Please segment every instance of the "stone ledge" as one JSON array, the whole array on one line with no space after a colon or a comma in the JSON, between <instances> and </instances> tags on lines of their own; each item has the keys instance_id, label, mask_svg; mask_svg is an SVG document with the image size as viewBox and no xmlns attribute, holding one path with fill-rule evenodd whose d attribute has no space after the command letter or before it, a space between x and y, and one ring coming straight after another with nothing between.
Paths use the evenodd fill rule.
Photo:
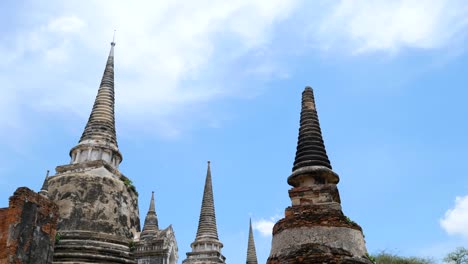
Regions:
<instances>
[{"instance_id":1,"label":"stone ledge","mask_svg":"<svg viewBox=\"0 0 468 264\"><path fill-rule=\"evenodd\" d=\"M52 178L59 177L68 173L73 173L82 172L98 168L103 167L108 171L119 179L126 184L127 188L133 192L138 197L138 193L133 185L127 185L127 183L131 183L131 180L123 174L117 169L107 162L103 160L92 160L94 161L79 162L81 163L63 165L61 166L57 166L56 169L57 174L50 177Z\"/></svg>"},{"instance_id":2,"label":"stone ledge","mask_svg":"<svg viewBox=\"0 0 468 264\"><path fill-rule=\"evenodd\" d=\"M72 164L63 165L59 166L56 167L56 172L60 174L62 173L81 171L100 167L104 167L110 172L120 177L124 177L126 178L121 172L110 164L103 160L94 160L92 161L88 161Z\"/></svg>"},{"instance_id":3,"label":"stone ledge","mask_svg":"<svg viewBox=\"0 0 468 264\"><path fill-rule=\"evenodd\" d=\"M88 243L93 243L94 241L100 243L107 243L111 245L116 245L114 244L120 245L126 248L128 247L128 241L122 241L122 237L109 234L100 233L88 231L62 231L60 232L61 238L61 240L69 240L69 242L78 240L80 241L85 240L90 242Z\"/></svg>"},{"instance_id":4,"label":"stone ledge","mask_svg":"<svg viewBox=\"0 0 468 264\"><path fill-rule=\"evenodd\" d=\"M127 259L120 257L109 256L109 255L105 256L96 254L88 253L72 252L67 253L54 253L54 259L57 259L57 262L54 261L53 263L64 262L72 263L76 263L76 261L87 263L116 263L133 264L137 263L131 259Z\"/></svg>"}]
</instances>

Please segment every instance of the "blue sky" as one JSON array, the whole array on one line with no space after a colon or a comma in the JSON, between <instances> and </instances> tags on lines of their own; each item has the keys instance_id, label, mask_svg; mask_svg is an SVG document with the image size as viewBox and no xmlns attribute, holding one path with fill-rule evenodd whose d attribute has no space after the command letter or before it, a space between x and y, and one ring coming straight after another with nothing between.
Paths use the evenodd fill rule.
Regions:
<instances>
[{"instance_id":1,"label":"blue sky","mask_svg":"<svg viewBox=\"0 0 468 264\"><path fill-rule=\"evenodd\" d=\"M223 252L229 263L242 263L246 258L249 216L253 219L259 263L265 262L269 252L271 227L289 204L287 178L290 174L294 157L298 130L301 92L307 84L313 87L327 151L334 170L342 177L339 185L344 213L363 227L369 252L374 253L384 250L403 255L431 256L439 259L457 246L468 246L468 179L466 172L468 141L467 69L468 6L464 0L330 1L257 0L214 4L209 1L109 1L49 1L47 5L32 1L3 1L0 5L0 123L0 207L6 207L10 196L18 186L27 186L35 190L40 188L46 171L69 162L68 152L78 141L90 112L104 67L114 29L117 29L115 58L116 88L116 122L119 146L124 158L120 170L134 182L140 195L140 215L144 218L154 189L160 226L173 225L179 247L179 263L183 260L196 233L207 160L211 160L219 237L225 246Z\"/></svg>"}]
</instances>

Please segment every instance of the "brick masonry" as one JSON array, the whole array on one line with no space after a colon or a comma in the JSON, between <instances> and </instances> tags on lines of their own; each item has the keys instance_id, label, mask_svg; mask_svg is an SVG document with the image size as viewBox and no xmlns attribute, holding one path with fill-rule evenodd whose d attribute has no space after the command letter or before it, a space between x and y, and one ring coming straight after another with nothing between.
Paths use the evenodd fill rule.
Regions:
<instances>
[{"instance_id":1,"label":"brick masonry","mask_svg":"<svg viewBox=\"0 0 468 264\"><path fill-rule=\"evenodd\" d=\"M58 209L57 205L47 198L25 187L19 187L9 199L9 208L0 208L0 264L27 263L39 263L43 264L52 263L54 245L56 234L56 227L58 219Z\"/></svg>"}]
</instances>

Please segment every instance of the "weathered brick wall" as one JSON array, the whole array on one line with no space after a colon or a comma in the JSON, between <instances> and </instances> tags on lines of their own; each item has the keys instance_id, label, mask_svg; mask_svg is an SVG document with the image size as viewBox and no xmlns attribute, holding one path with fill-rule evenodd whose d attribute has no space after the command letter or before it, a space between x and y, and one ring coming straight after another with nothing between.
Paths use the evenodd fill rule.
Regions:
<instances>
[{"instance_id":1,"label":"weathered brick wall","mask_svg":"<svg viewBox=\"0 0 468 264\"><path fill-rule=\"evenodd\" d=\"M52 263L53 249L55 241L56 227L58 219L58 208L52 201L41 195L40 195L25 187L19 187L9 199L9 207L0 209L0 264L25 263Z\"/></svg>"}]
</instances>

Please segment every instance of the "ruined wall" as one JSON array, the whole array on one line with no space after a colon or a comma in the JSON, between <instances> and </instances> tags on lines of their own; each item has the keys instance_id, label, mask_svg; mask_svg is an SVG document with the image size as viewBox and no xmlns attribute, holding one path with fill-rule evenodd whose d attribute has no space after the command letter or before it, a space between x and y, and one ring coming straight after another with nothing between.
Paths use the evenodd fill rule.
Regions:
<instances>
[{"instance_id":1,"label":"ruined wall","mask_svg":"<svg viewBox=\"0 0 468 264\"><path fill-rule=\"evenodd\" d=\"M322 185L323 189L318 186L313 186L309 188L302 187L294 188L289 191L291 199L294 200L301 192L306 194L302 197L307 197L306 193L314 193L316 196L311 199L302 198L297 200L301 203L288 207L285 211L285 217L277 222L273 229L273 236L270 256L267 261L268 264L326 263L333 264L368 264L372 263L368 258L363 235L361 227L343 214L340 204L335 202L315 203L313 201L334 197L334 201L339 198L335 194L336 187ZM329 192L326 196L320 194ZM315 193L312 189L318 189Z\"/></svg>"},{"instance_id":2,"label":"ruined wall","mask_svg":"<svg viewBox=\"0 0 468 264\"><path fill-rule=\"evenodd\" d=\"M15 191L14 195L10 197L9 203L9 207L0 209L0 264L21 263L39 263L43 264L52 263L54 242L55 244L56 227L58 219L58 207L51 201L45 197L36 193L25 187L20 187Z\"/></svg>"}]
</instances>

